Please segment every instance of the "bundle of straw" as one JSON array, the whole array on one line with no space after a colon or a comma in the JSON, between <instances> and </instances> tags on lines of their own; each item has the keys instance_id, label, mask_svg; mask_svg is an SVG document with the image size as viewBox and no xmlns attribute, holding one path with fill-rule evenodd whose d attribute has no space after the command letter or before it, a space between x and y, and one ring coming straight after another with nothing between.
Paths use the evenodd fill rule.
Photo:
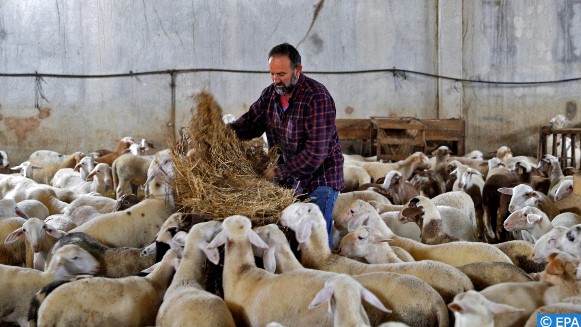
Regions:
<instances>
[{"instance_id":1,"label":"bundle of straw","mask_svg":"<svg viewBox=\"0 0 581 327\"><path fill-rule=\"evenodd\" d=\"M193 97L197 105L188 126L189 138L186 145L178 143L170 147L174 161L174 166L176 173L175 187L176 193L176 203L188 211L211 215L220 221L231 215L242 215L250 218L255 226L277 222L280 212L295 201L293 190L282 188L261 178L261 172L276 163L277 157L273 150L267 155L255 141L248 142L239 140L232 129L222 122L222 110L212 96L204 91ZM188 155L184 154L186 146L188 150Z\"/></svg>"}]
</instances>

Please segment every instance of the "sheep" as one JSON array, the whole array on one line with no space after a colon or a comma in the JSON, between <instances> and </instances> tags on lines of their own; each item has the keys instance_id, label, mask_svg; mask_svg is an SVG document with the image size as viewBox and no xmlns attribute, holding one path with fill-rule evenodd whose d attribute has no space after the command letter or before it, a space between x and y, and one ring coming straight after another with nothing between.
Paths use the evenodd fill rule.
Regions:
<instances>
[{"instance_id":1,"label":"sheep","mask_svg":"<svg viewBox=\"0 0 581 327\"><path fill-rule=\"evenodd\" d=\"M57 215L52 215L48 217L44 220L45 223L53 227L65 232L68 232L77 227L77 226L72 220L70 216L62 214L55 214Z\"/></svg>"},{"instance_id":2,"label":"sheep","mask_svg":"<svg viewBox=\"0 0 581 327\"><path fill-rule=\"evenodd\" d=\"M100 213L108 213L116 211L117 201L108 197L99 195L89 194L83 194L73 201L67 205L63 213L67 215L71 216L74 210L78 207L86 205L89 205L97 209Z\"/></svg>"},{"instance_id":3,"label":"sheep","mask_svg":"<svg viewBox=\"0 0 581 327\"><path fill-rule=\"evenodd\" d=\"M340 193L337 198L333 211L333 217L335 220L335 216L343 211L345 207L351 204L354 200L359 199L367 201L372 200L376 201L379 203L391 204L391 202L384 196L376 192L367 190L365 191L355 191L344 193Z\"/></svg>"},{"instance_id":4,"label":"sheep","mask_svg":"<svg viewBox=\"0 0 581 327\"><path fill-rule=\"evenodd\" d=\"M36 182L26 177L14 175L0 175L0 197L7 199L12 199L18 202L27 199L34 199L43 203L48 209L50 214L55 214L62 213L68 203L61 201L57 195L58 188L46 185L36 183Z\"/></svg>"},{"instance_id":5,"label":"sheep","mask_svg":"<svg viewBox=\"0 0 581 327\"><path fill-rule=\"evenodd\" d=\"M369 305L365 306L371 323L375 326L377 322L388 320L402 321L412 326L448 326L448 314L443 300L437 292L424 282L415 277L401 274L378 272L352 276L356 280L375 294L387 307L391 308L392 313L385 313ZM286 237L277 225L271 224L254 228L254 230L269 247L263 251L255 251L255 255L262 258L266 271L281 273L302 269L311 270L303 267L294 254ZM413 294L422 294L422 302L418 301ZM317 273L331 275L336 274L331 272L323 272L318 269Z\"/></svg>"},{"instance_id":6,"label":"sheep","mask_svg":"<svg viewBox=\"0 0 581 327\"><path fill-rule=\"evenodd\" d=\"M546 233L542 236L535 242L533 250L533 254L531 258L534 262L541 263L545 263L546 259L553 250L558 249L561 245L562 237L568 229L562 226L556 226L552 229Z\"/></svg>"},{"instance_id":7,"label":"sheep","mask_svg":"<svg viewBox=\"0 0 581 327\"><path fill-rule=\"evenodd\" d=\"M23 266L31 268L33 267L33 258L32 251L24 240L19 240L15 242L7 244L0 244L0 264L16 266ZM26 221L26 219L19 217L7 217L5 218L0 218L0 240L4 240L15 230L21 227Z\"/></svg>"},{"instance_id":8,"label":"sheep","mask_svg":"<svg viewBox=\"0 0 581 327\"><path fill-rule=\"evenodd\" d=\"M448 304L449 309L454 312L455 320L455 327L467 327L471 326L488 327L494 327L494 316L500 315L506 313L524 311L524 309L518 308L508 305L494 302L489 300L480 293L473 290L469 290L456 296L452 302Z\"/></svg>"},{"instance_id":9,"label":"sheep","mask_svg":"<svg viewBox=\"0 0 581 327\"><path fill-rule=\"evenodd\" d=\"M20 239L24 238L34 253L33 267L41 271L45 269L45 264L48 253L59 238L63 236L65 232L56 228L41 220L33 217L26 220L21 227L18 228L8 235L4 241L5 244L10 244Z\"/></svg>"},{"instance_id":10,"label":"sheep","mask_svg":"<svg viewBox=\"0 0 581 327\"><path fill-rule=\"evenodd\" d=\"M363 309L361 299L363 299L384 311L389 313L392 310L387 309L375 295L365 288L349 275L343 274L339 274L326 281L324 287L318 292L313 300L307 308L312 309L324 303L328 303L334 321L333 326L339 327L362 326L369 326L369 320L366 311Z\"/></svg>"},{"instance_id":11,"label":"sheep","mask_svg":"<svg viewBox=\"0 0 581 327\"><path fill-rule=\"evenodd\" d=\"M156 263L156 257L155 253L145 256L141 255L143 248L121 247L110 248L104 245L85 233L79 232L71 232L59 238L55 243L47 257L48 261L55 254L58 249L69 244L74 244L88 251L95 259L99 261L100 267L97 274L101 276L116 278L134 275Z\"/></svg>"},{"instance_id":12,"label":"sheep","mask_svg":"<svg viewBox=\"0 0 581 327\"><path fill-rule=\"evenodd\" d=\"M565 252L573 255L581 259L581 224L567 228L569 229L565 230L561 238L557 243L560 249Z\"/></svg>"},{"instance_id":13,"label":"sheep","mask_svg":"<svg viewBox=\"0 0 581 327\"><path fill-rule=\"evenodd\" d=\"M459 185L460 189L471 197L475 211L475 226L477 230L477 235L479 240L487 241L487 237L493 238L495 235L489 220L484 221L484 212L482 204L482 192L485 181L480 173L475 170L470 168L462 176Z\"/></svg>"},{"instance_id":14,"label":"sheep","mask_svg":"<svg viewBox=\"0 0 581 327\"><path fill-rule=\"evenodd\" d=\"M388 243L390 240L385 237L376 228L368 226L362 226L354 231L349 233L342 238L339 245L337 254L353 258L363 257L367 263L375 264L378 263L386 263L403 262L394 252L391 248Z\"/></svg>"},{"instance_id":15,"label":"sheep","mask_svg":"<svg viewBox=\"0 0 581 327\"><path fill-rule=\"evenodd\" d=\"M509 313L494 317L494 326L511 326L518 327L523 326L533 311L544 304L544 295L550 285L543 282L532 281L528 282L511 282L495 284L488 287L479 292L489 300L498 303L512 306L518 308L525 309L521 311Z\"/></svg>"},{"instance_id":16,"label":"sheep","mask_svg":"<svg viewBox=\"0 0 581 327\"><path fill-rule=\"evenodd\" d=\"M435 245L428 245L398 236L390 230L371 204L361 201L358 206L353 206L349 215L335 221L335 226L340 229L346 229L351 232L363 225L371 226L377 228L387 238L392 240L390 245L400 247L407 251L417 260L433 260L440 261L455 266L459 266L470 263L480 261L494 261L512 263L511 259L504 253L497 248L489 244L472 242L457 242Z\"/></svg>"},{"instance_id":17,"label":"sheep","mask_svg":"<svg viewBox=\"0 0 581 327\"><path fill-rule=\"evenodd\" d=\"M90 156L85 156L76 164L74 168L63 168L58 170L53 177L51 181L51 185L56 187L63 188L67 189L77 184L80 184L87 180L88 176L95 166L94 158Z\"/></svg>"},{"instance_id":18,"label":"sheep","mask_svg":"<svg viewBox=\"0 0 581 327\"><path fill-rule=\"evenodd\" d=\"M171 186L171 179L174 177L172 160L166 161L164 159L162 167L152 168L152 176L149 182L150 193L148 197L132 207L128 209L121 211L107 213L93 219L71 230L71 232L85 232L105 245L115 247L143 247L150 244L162 224L175 210L175 206Z\"/></svg>"},{"instance_id":19,"label":"sheep","mask_svg":"<svg viewBox=\"0 0 581 327\"><path fill-rule=\"evenodd\" d=\"M0 265L0 280L2 292L0 299L0 321L11 322L17 323L21 326L28 326L27 316L31 298L39 289L53 280L61 278L69 275L86 273L91 274L95 273L98 268L98 263L92 256L82 249L71 244L70 246L61 248L55 255L44 272L35 269Z\"/></svg>"},{"instance_id":20,"label":"sheep","mask_svg":"<svg viewBox=\"0 0 581 327\"><path fill-rule=\"evenodd\" d=\"M89 179L93 179L90 181L84 181L80 183L74 185L70 187L70 191L71 190L78 194L97 193L104 195L108 187L108 186L112 184L111 179L111 167L106 163L97 163L87 177Z\"/></svg>"},{"instance_id":21,"label":"sheep","mask_svg":"<svg viewBox=\"0 0 581 327\"><path fill-rule=\"evenodd\" d=\"M170 250L165 255L162 261L155 265L150 273L146 277L133 276L118 278L95 277L82 279L63 284L48 293L42 302L31 305L31 312L38 313L31 316L29 320L30 326L53 326L57 325L96 326L116 325L125 326L135 326L154 325L157 312L161 303L166 290L169 285L179 263L178 250Z\"/></svg>"},{"instance_id":22,"label":"sheep","mask_svg":"<svg viewBox=\"0 0 581 327\"><path fill-rule=\"evenodd\" d=\"M560 213L559 209L556 207L554 202L549 197L542 193L534 190L532 187L526 184L519 184L511 188L506 187L498 189L499 192L512 196L508 208L511 213L526 206L536 207L543 211L548 217L551 220Z\"/></svg>"},{"instance_id":23,"label":"sheep","mask_svg":"<svg viewBox=\"0 0 581 327\"><path fill-rule=\"evenodd\" d=\"M113 187L115 191L116 197L118 199L123 195L132 193L137 195L139 185L144 185L147 179L147 172L153 158L149 157L139 156L131 154L124 154L114 160L112 167L112 171Z\"/></svg>"},{"instance_id":24,"label":"sheep","mask_svg":"<svg viewBox=\"0 0 581 327\"><path fill-rule=\"evenodd\" d=\"M259 248L268 248L267 244L251 229L251 222L247 217L236 215L225 218L222 225L223 229L214 238L206 248L212 250L226 243L225 249L223 279L224 299L234 318L237 325L254 326L263 326L272 321L277 321L284 325L319 326L333 326L333 320L322 306L308 309L308 305L330 277L311 270L296 270L281 274L273 274L257 267L255 263L251 244ZM361 318L368 322L368 318L357 299L336 295L335 300L341 302L345 301L360 314L365 316Z\"/></svg>"},{"instance_id":25,"label":"sheep","mask_svg":"<svg viewBox=\"0 0 581 327\"><path fill-rule=\"evenodd\" d=\"M437 206L447 206L459 209L466 214L475 229L477 225L476 211L475 210L476 205L473 199L467 192L459 191L451 191L438 195L430 200Z\"/></svg>"},{"instance_id":26,"label":"sheep","mask_svg":"<svg viewBox=\"0 0 581 327\"><path fill-rule=\"evenodd\" d=\"M557 251L550 254L547 258L548 263L543 276L542 280L552 286L544 293L544 300L545 304L553 304L561 302L577 302L581 305L581 285L577 278L577 268L581 262L580 260L572 255L565 252Z\"/></svg>"},{"instance_id":27,"label":"sheep","mask_svg":"<svg viewBox=\"0 0 581 327\"><path fill-rule=\"evenodd\" d=\"M75 208L68 217L70 217L71 221L77 226L79 226L103 214L99 210L93 206L87 205L83 205Z\"/></svg>"},{"instance_id":28,"label":"sheep","mask_svg":"<svg viewBox=\"0 0 581 327\"><path fill-rule=\"evenodd\" d=\"M33 199L27 199L17 202L13 199L6 198L4 199L0 199L0 217L12 217L19 216L27 219L30 217L35 217L43 220L50 215L47 207L41 202L37 200Z\"/></svg>"},{"instance_id":29,"label":"sheep","mask_svg":"<svg viewBox=\"0 0 581 327\"><path fill-rule=\"evenodd\" d=\"M440 176L443 181L447 180L449 174L447 170L448 161L449 161L451 153L452 153L450 149L446 146L441 146L431 152L433 158L430 158L431 170Z\"/></svg>"},{"instance_id":30,"label":"sheep","mask_svg":"<svg viewBox=\"0 0 581 327\"><path fill-rule=\"evenodd\" d=\"M469 279L452 266L436 261L425 261L370 265L331 253L329 247L322 245L324 221L320 209L311 203L295 203L290 205L281 212L280 223L294 231L301 251L301 262L305 267L354 275L371 272L391 272L402 273L415 276L425 281L438 291L444 300L451 300L455 294L473 288ZM455 281L453 285L448 282L450 279Z\"/></svg>"},{"instance_id":31,"label":"sheep","mask_svg":"<svg viewBox=\"0 0 581 327\"><path fill-rule=\"evenodd\" d=\"M82 152L76 152L66 160L59 164L44 164L32 161L26 161L22 162L19 166L15 166L10 169L14 170L20 170L22 175L22 176L30 178L38 183L50 185L53 178L57 171L64 168L74 168L84 155Z\"/></svg>"},{"instance_id":32,"label":"sheep","mask_svg":"<svg viewBox=\"0 0 581 327\"><path fill-rule=\"evenodd\" d=\"M119 140L116 148L115 151L106 154L97 158L95 158L95 162L98 163L107 163L111 167L115 159L122 155L124 150L128 148L131 144L135 143L132 137L124 137L120 140Z\"/></svg>"},{"instance_id":33,"label":"sheep","mask_svg":"<svg viewBox=\"0 0 581 327\"><path fill-rule=\"evenodd\" d=\"M70 158L75 157L82 157L84 156L82 152L75 152L71 154L62 154L58 152L50 150L37 150L31 153L27 159L27 161L35 162L39 164L46 165L58 165L69 160Z\"/></svg>"},{"instance_id":34,"label":"sheep","mask_svg":"<svg viewBox=\"0 0 581 327\"><path fill-rule=\"evenodd\" d=\"M581 217L576 214L567 212L559 214L551 221L543 211L535 207L526 206L511 213L504 223L504 228L508 231L515 231L526 230L530 235L535 243L540 237L548 232L556 226L570 227L577 224L581 224Z\"/></svg>"},{"instance_id":35,"label":"sheep","mask_svg":"<svg viewBox=\"0 0 581 327\"><path fill-rule=\"evenodd\" d=\"M156 321L156 326L183 326L195 321L197 326L228 326L235 327L234 320L223 299L214 294L207 292L203 286L203 268L207 257L211 257L216 263L221 258L217 250L207 250L206 246L221 229L221 221L210 221L194 225L181 245L185 247L181 262L166 292L162 303L157 314Z\"/></svg>"},{"instance_id":36,"label":"sheep","mask_svg":"<svg viewBox=\"0 0 581 327\"><path fill-rule=\"evenodd\" d=\"M418 191L419 195L422 195L427 197L432 198L445 192L446 190L446 183L444 179L438 174L434 171L425 169L422 171L416 171L415 175L409 181L414 187ZM404 203L408 201L402 202Z\"/></svg>"},{"instance_id":37,"label":"sheep","mask_svg":"<svg viewBox=\"0 0 581 327\"><path fill-rule=\"evenodd\" d=\"M469 241L476 241L476 235L475 230L467 216L458 209L458 214L442 217L439 211L432 200L426 197L418 196L408 202L407 206L400 211L398 219L403 223L414 222L421 228L421 242L425 244L437 244L462 240ZM445 231L444 224L449 226Z\"/></svg>"},{"instance_id":38,"label":"sheep","mask_svg":"<svg viewBox=\"0 0 581 327\"><path fill-rule=\"evenodd\" d=\"M360 166L366 170L371 177L371 182L377 182L378 179L386 176L389 171L398 170L403 174L405 180L409 180L416 169L428 169L431 167L429 158L422 152L416 152L403 160L393 163L369 162L362 162L352 161L350 162Z\"/></svg>"},{"instance_id":39,"label":"sheep","mask_svg":"<svg viewBox=\"0 0 581 327\"><path fill-rule=\"evenodd\" d=\"M469 277L474 286L474 290L479 291L484 289L489 286L496 284L508 282L526 282L533 281L532 277L527 272L511 263L486 261L479 262L475 262L456 267Z\"/></svg>"},{"instance_id":40,"label":"sheep","mask_svg":"<svg viewBox=\"0 0 581 327\"><path fill-rule=\"evenodd\" d=\"M366 184L371 183L371 177L367 171L361 167L356 165L350 165L345 162L343 169L344 181L345 185L342 192L348 192L357 190L360 186Z\"/></svg>"},{"instance_id":41,"label":"sheep","mask_svg":"<svg viewBox=\"0 0 581 327\"><path fill-rule=\"evenodd\" d=\"M504 253L510 258L514 265L522 269L528 273L537 273L543 271L545 268L545 264L536 262L533 257L534 253L534 246L531 242L522 240L512 240L494 244L491 245L501 250Z\"/></svg>"},{"instance_id":42,"label":"sheep","mask_svg":"<svg viewBox=\"0 0 581 327\"><path fill-rule=\"evenodd\" d=\"M561 200L565 198L569 195L573 193L574 188L573 187L573 180L569 179L570 180L565 180L561 182L555 192L554 199L555 202L559 202Z\"/></svg>"},{"instance_id":43,"label":"sheep","mask_svg":"<svg viewBox=\"0 0 581 327\"><path fill-rule=\"evenodd\" d=\"M381 186L386 192L388 198L393 204L398 205L407 203L412 197L419 195L419 193L411 182L404 180L401 172L396 170L390 172L387 174L383 183Z\"/></svg>"}]
</instances>

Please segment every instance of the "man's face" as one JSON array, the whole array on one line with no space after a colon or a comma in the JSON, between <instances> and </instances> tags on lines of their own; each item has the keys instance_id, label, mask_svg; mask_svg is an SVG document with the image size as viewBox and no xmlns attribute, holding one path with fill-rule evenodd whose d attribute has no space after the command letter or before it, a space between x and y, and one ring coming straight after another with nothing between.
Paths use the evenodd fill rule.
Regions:
<instances>
[{"instance_id":1,"label":"man's face","mask_svg":"<svg viewBox=\"0 0 581 327\"><path fill-rule=\"evenodd\" d=\"M274 56L269 59L269 66L271 77L276 88L276 92L280 95L290 93L296 84L299 76L302 69L302 65L298 65L293 71L290 59L286 56Z\"/></svg>"}]
</instances>

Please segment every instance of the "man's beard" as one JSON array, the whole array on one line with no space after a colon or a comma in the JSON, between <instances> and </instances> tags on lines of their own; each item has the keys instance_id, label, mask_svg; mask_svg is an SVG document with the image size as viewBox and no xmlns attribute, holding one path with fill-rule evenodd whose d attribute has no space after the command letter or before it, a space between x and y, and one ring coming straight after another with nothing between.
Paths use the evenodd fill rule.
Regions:
<instances>
[{"instance_id":1,"label":"man's beard","mask_svg":"<svg viewBox=\"0 0 581 327\"><path fill-rule=\"evenodd\" d=\"M275 85L275 92L279 95L283 95L290 94L294 89L298 81L298 79L293 70L293 75L291 79L290 84L289 86L284 85L282 86Z\"/></svg>"}]
</instances>

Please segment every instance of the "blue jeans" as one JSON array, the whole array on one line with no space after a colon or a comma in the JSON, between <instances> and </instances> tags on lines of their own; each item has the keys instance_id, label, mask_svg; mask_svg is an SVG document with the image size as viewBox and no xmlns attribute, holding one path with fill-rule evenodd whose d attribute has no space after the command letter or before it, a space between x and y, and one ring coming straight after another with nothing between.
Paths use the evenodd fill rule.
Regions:
<instances>
[{"instance_id":1,"label":"blue jeans","mask_svg":"<svg viewBox=\"0 0 581 327\"><path fill-rule=\"evenodd\" d=\"M339 191L327 186L319 186L312 192L303 197L307 199L313 198L310 202L316 204L321 210L325 219L328 234L329 246L331 250L332 248L333 219L332 217L333 209L339 193Z\"/></svg>"}]
</instances>

